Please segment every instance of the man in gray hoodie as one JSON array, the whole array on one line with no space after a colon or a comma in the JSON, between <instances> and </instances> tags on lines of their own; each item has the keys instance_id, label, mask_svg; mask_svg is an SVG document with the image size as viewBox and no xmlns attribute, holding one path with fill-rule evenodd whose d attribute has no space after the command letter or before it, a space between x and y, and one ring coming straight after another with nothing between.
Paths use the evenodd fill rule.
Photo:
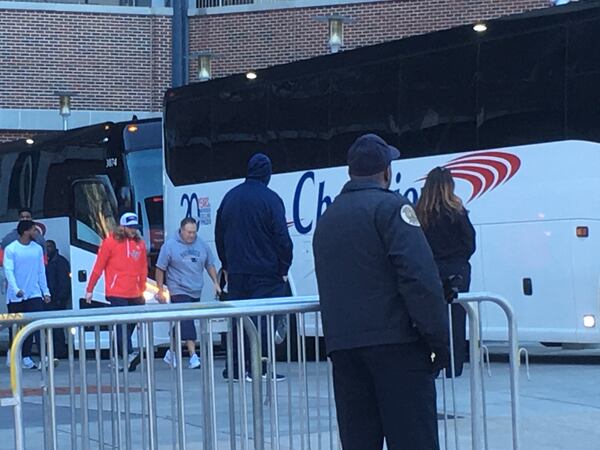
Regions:
<instances>
[{"instance_id":1,"label":"man in gray hoodie","mask_svg":"<svg viewBox=\"0 0 600 450\"><path fill-rule=\"evenodd\" d=\"M197 222L192 218L188 217L181 221L178 234L166 242L161 248L156 266L156 280L159 291L157 295L159 302L166 303L167 297L164 287L166 274L166 283L172 303L178 303L199 302L204 284L204 270L207 271L213 283L216 295L221 293L214 262L214 255L208 246L197 234ZM200 368L200 360L196 352L195 343L197 336L193 320L181 321L181 339L186 342L190 358L188 367L192 369ZM165 356L164 361L169 364L178 364L170 349Z\"/></svg>"}]
</instances>

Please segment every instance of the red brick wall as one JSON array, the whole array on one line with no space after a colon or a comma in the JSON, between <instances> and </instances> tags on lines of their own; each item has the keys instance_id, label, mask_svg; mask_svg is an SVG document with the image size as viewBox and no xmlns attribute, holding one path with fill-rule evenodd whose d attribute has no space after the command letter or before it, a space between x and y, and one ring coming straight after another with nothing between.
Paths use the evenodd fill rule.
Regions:
<instances>
[{"instance_id":1,"label":"red brick wall","mask_svg":"<svg viewBox=\"0 0 600 450\"><path fill-rule=\"evenodd\" d=\"M151 16L8 10L0 10L0 83L2 90L0 97L0 108L57 108L57 98L53 95L56 90L67 89L77 92L72 104L74 109L105 110L126 110L156 111L160 109L162 93L170 83L170 17Z\"/></svg>"},{"instance_id":2,"label":"red brick wall","mask_svg":"<svg viewBox=\"0 0 600 450\"><path fill-rule=\"evenodd\" d=\"M73 109L132 111L157 111L161 109L163 92L170 84L171 32L169 16L154 16L12 10L0 10L0 108L57 108L56 90L67 89L77 92L72 105ZM198 16L190 18L190 51L212 50L219 56L213 62L214 76L222 76L252 68L259 68L327 53L327 25L313 17L336 13L351 17L355 21L345 27L345 49L352 48L490 18L548 6L549 0L390 0L374 3ZM195 80L195 61L190 68L190 79ZM6 134L0 130L0 139L7 139Z\"/></svg>"},{"instance_id":3,"label":"red brick wall","mask_svg":"<svg viewBox=\"0 0 600 450\"><path fill-rule=\"evenodd\" d=\"M314 17L335 14L351 17L354 21L344 27L344 48L349 49L448 28L485 19L508 15L549 6L549 0L395 0L370 3L321 7L192 17L190 23L190 51L211 50L218 56L213 61L213 76L218 77L241 72L251 68L256 69L316 56L327 53L328 30L326 22L318 22ZM190 67L190 80L195 80L196 63Z\"/></svg>"}]
</instances>

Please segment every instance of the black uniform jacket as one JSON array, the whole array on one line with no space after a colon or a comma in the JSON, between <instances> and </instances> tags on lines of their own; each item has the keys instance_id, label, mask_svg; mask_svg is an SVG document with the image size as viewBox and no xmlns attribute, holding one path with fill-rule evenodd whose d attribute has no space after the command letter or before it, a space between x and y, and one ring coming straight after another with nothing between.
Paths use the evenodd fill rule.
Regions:
<instances>
[{"instance_id":1,"label":"black uniform jacket","mask_svg":"<svg viewBox=\"0 0 600 450\"><path fill-rule=\"evenodd\" d=\"M432 253L410 203L402 196L381 187L374 182L350 181L320 219L315 231L313 245L324 332L327 352L371 346L414 342L423 339L433 351L448 344L448 327L442 288Z\"/></svg>"}]
</instances>

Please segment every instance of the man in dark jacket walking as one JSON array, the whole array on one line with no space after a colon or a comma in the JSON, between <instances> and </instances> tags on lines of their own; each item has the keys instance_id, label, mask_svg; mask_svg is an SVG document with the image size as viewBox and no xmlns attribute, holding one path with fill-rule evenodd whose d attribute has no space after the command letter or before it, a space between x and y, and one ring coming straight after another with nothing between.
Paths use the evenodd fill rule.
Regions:
<instances>
[{"instance_id":1,"label":"man in dark jacket walking","mask_svg":"<svg viewBox=\"0 0 600 450\"><path fill-rule=\"evenodd\" d=\"M226 194L217 212L215 235L217 252L227 279L229 300L281 297L285 295L285 285L292 260L293 245L288 231L283 201L276 193L267 187L272 173L271 161L265 154L257 153L249 160L246 180ZM234 353L234 378L238 378L237 357ZM263 355L266 354L267 338L263 335ZM250 351L245 351L248 369ZM263 322L262 330L265 335L267 328ZM235 341L237 333L233 333Z\"/></svg>"},{"instance_id":2,"label":"man in dark jacket walking","mask_svg":"<svg viewBox=\"0 0 600 450\"><path fill-rule=\"evenodd\" d=\"M389 190L391 175L391 161L399 157L398 150L388 145L380 137L370 134L358 138L350 148L348 154L350 180L322 216L316 227L313 245L326 348L332 362L337 413L342 444L345 450L382 449L384 438L388 449L435 450L439 449L434 374L447 363L448 355L448 327L442 287L433 257L414 210L406 198Z\"/></svg>"},{"instance_id":3,"label":"man in dark jacket walking","mask_svg":"<svg viewBox=\"0 0 600 450\"><path fill-rule=\"evenodd\" d=\"M46 245L48 260L46 267L46 276L49 288L52 298L52 302L45 305L45 310L65 310L71 308L71 293L70 266L68 260L60 254L53 240L47 240ZM67 348L64 331L63 329L53 329L53 335L54 349L56 357L63 358L67 356Z\"/></svg>"}]
</instances>

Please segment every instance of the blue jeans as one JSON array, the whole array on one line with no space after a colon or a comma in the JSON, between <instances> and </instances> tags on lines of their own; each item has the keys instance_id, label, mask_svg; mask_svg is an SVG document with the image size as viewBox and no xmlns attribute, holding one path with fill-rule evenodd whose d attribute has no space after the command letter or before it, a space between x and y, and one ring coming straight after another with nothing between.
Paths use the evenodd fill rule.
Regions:
<instances>
[{"instance_id":1,"label":"blue jeans","mask_svg":"<svg viewBox=\"0 0 600 450\"><path fill-rule=\"evenodd\" d=\"M131 298L107 297L106 299L110 302L111 306L117 307L126 306L134 306L145 305L145 301L143 297ZM127 354L132 354L132 340L131 338L136 325L135 323L127 323ZM122 340L122 325L117 325L117 345L118 353L123 357Z\"/></svg>"}]
</instances>

